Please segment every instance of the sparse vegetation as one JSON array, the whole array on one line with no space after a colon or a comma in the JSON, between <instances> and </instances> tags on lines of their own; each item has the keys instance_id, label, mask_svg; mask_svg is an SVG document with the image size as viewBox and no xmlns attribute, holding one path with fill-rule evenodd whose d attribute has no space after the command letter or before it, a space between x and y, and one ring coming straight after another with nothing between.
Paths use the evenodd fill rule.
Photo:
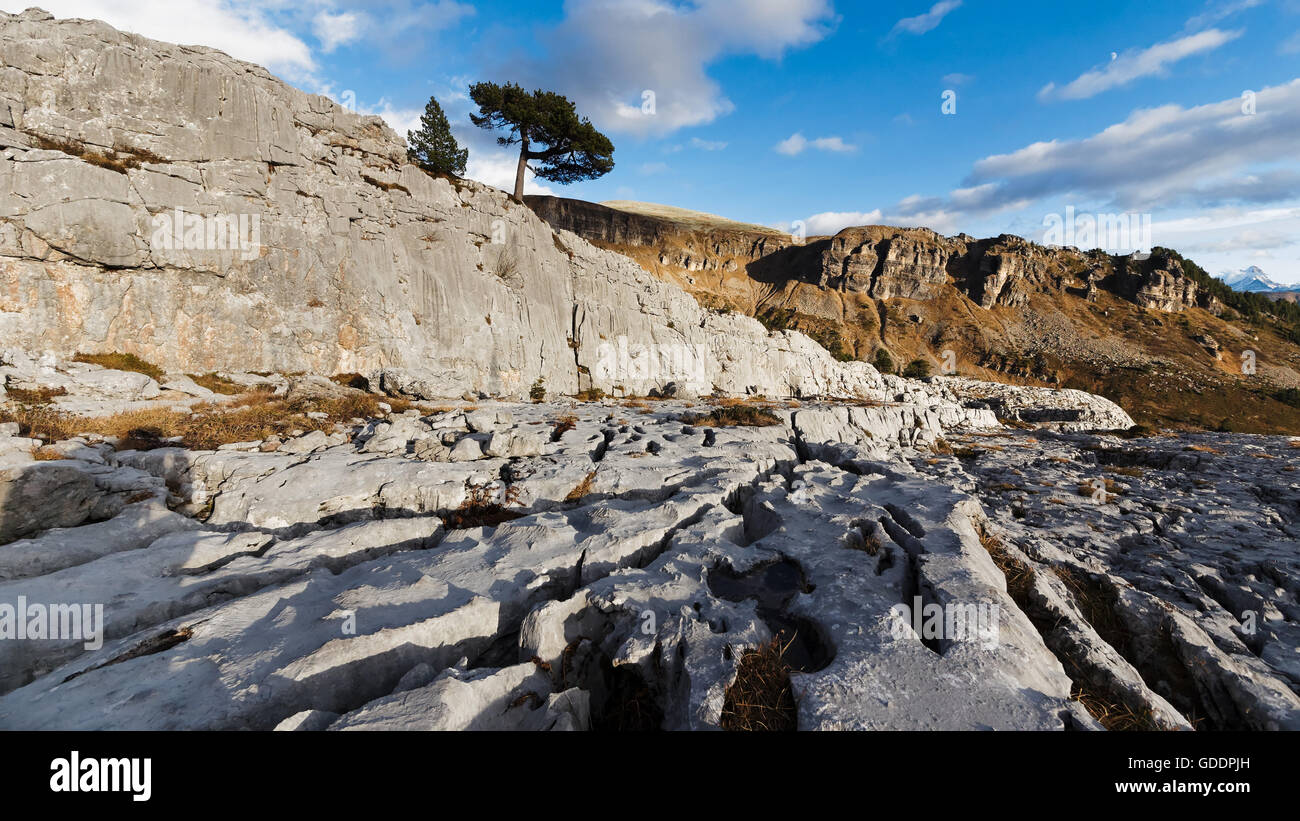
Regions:
<instances>
[{"instance_id":1,"label":"sparse vegetation","mask_svg":"<svg viewBox=\"0 0 1300 821\"><path fill-rule=\"evenodd\" d=\"M361 178L367 183L386 192L390 192L394 190L399 190L409 195L410 193L409 189L398 183L391 183L380 180L363 173Z\"/></svg>"},{"instance_id":2,"label":"sparse vegetation","mask_svg":"<svg viewBox=\"0 0 1300 821\"><path fill-rule=\"evenodd\" d=\"M67 390L62 387L53 388L47 387L28 389L12 387L6 389L8 399L21 405L34 406L51 404L56 397L67 395Z\"/></svg>"},{"instance_id":3,"label":"sparse vegetation","mask_svg":"<svg viewBox=\"0 0 1300 821\"><path fill-rule=\"evenodd\" d=\"M195 384L219 394L226 395L237 395L248 391L245 387L222 377L215 373L209 373L200 375L188 375Z\"/></svg>"},{"instance_id":4,"label":"sparse vegetation","mask_svg":"<svg viewBox=\"0 0 1300 821\"><path fill-rule=\"evenodd\" d=\"M567 494L564 501L569 502L578 502L590 494L597 472L593 470L586 475L584 479Z\"/></svg>"},{"instance_id":5,"label":"sparse vegetation","mask_svg":"<svg viewBox=\"0 0 1300 821\"><path fill-rule=\"evenodd\" d=\"M161 380L165 375L163 370L157 366L144 360L133 354L116 352L95 354L77 353L73 358L74 362L93 364L109 369L142 373L156 380Z\"/></svg>"},{"instance_id":6,"label":"sparse vegetation","mask_svg":"<svg viewBox=\"0 0 1300 821\"><path fill-rule=\"evenodd\" d=\"M913 360L907 365L902 374L904 378L919 379L927 378L931 375L932 369L931 363L927 360L919 358Z\"/></svg>"},{"instance_id":7,"label":"sparse vegetation","mask_svg":"<svg viewBox=\"0 0 1300 821\"><path fill-rule=\"evenodd\" d=\"M544 402L546 396L545 379L539 377L530 388L529 395L530 400L536 403Z\"/></svg>"},{"instance_id":8,"label":"sparse vegetation","mask_svg":"<svg viewBox=\"0 0 1300 821\"><path fill-rule=\"evenodd\" d=\"M466 479L466 497L457 509L443 517L445 527L449 530L458 530L482 527L495 527L502 523L523 517L524 513L510 508L519 505L519 491L516 486L508 485L502 490L494 483L475 483Z\"/></svg>"},{"instance_id":9,"label":"sparse vegetation","mask_svg":"<svg viewBox=\"0 0 1300 821\"><path fill-rule=\"evenodd\" d=\"M797 711L790 684L790 667L783 657L788 645L782 646L779 638L774 638L769 644L746 652L742 656L735 680L726 692L720 723L723 730L748 732L761 731L794 731L797 726Z\"/></svg>"},{"instance_id":10,"label":"sparse vegetation","mask_svg":"<svg viewBox=\"0 0 1300 821\"><path fill-rule=\"evenodd\" d=\"M585 402L599 402L604 400L607 396L604 390L599 388L590 388L576 393L575 397L578 401Z\"/></svg>"},{"instance_id":11,"label":"sparse vegetation","mask_svg":"<svg viewBox=\"0 0 1300 821\"><path fill-rule=\"evenodd\" d=\"M878 348L874 356L873 361L874 366L881 374L894 374L896 370L896 365L889 351L884 348Z\"/></svg>"},{"instance_id":12,"label":"sparse vegetation","mask_svg":"<svg viewBox=\"0 0 1300 821\"><path fill-rule=\"evenodd\" d=\"M576 416L570 414L560 417L554 424L552 430L552 441L558 440L563 434L575 429L578 419Z\"/></svg>"},{"instance_id":13,"label":"sparse vegetation","mask_svg":"<svg viewBox=\"0 0 1300 821\"><path fill-rule=\"evenodd\" d=\"M121 144L115 144L109 151L101 151L89 147L82 143L71 140L33 135L32 140L39 149L58 151L81 159L96 166L122 174L139 167L143 162L162 164L169 161L151 151Z\"/></svg>"},{"instance_id":14,"label":"sparse vegetation","mask_svg":"<svg viewBox=\"0 0 1300 821\"><path fill-rule=\"evenodd\" d=\"M681 417L681 421L689 425L712 427L765 427L782 425L781 419L767 409L748 405L733 405L714 409L706 413L688 414Z\"/></svg>"},{"instance_id":15,"label":"sparse vegetation","mask_svg":"<svg viewBox=\"0 0 1300 821\"><path fill-rule=\"evenodd\" d=\"M254 392L228 404L199 404L188 412L162 408L153 408L94 418L84 418L43 407L0 408L0 422L18 422L21 435L59 441L84 433L117 438L119 449L150 449L175 444L194 450L211 450L225 444L263 440L275 435L283 436L294 430L333 430L337 424L384 415L379 403L383 400L398 413L415 406L403 400L358 393L335 399L300 399L291 401L275 398L268 393ZM326 414L324 419L308 417L309 412Z\"/></svg>"}]
</instances>

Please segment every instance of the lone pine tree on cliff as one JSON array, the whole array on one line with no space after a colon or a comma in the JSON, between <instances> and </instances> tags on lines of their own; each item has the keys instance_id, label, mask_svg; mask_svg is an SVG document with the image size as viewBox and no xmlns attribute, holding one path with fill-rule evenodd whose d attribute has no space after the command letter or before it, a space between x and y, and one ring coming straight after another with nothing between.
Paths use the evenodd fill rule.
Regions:
<instances>
[{"instance_id":1,"label":"lone pine tree on cliff","mask_svg":"<svg viewBox=\"0 0 1300 821\"><path fill-rule=\"evenodd\" d=\"M468 149L462 149L451 132L447 118L436 98L431 97L420 120L421 125L418 131L408 132L408 154L411 160L426 170L434 173L461 176L465 174Z\"/></svg>"},{"instance_id":2,"label":"lone pine tree on cliff","mask_svg":"<svg viewBox=\"0 0 1300 821\"><path fill-rule=\"evenodd\" d=\"M539 178L563 184L600 177L612 170L614 146L607 137L595 129L587 118L579 118L574 104L562 95L539 90L529 93L516 84L499 85L482 81L470 87L470 95L480 112L469 116L475 125L488 130L509 129L505 135L497 138L501 146L520 145L520 150L513 199L522 203L525 169L530 167Z\"/></svg>"}]
</instances>

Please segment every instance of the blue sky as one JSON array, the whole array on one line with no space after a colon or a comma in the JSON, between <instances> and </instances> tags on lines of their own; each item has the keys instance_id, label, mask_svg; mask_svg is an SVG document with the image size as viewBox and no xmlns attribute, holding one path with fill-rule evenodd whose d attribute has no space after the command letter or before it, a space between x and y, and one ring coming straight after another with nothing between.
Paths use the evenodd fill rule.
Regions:
<instances>
[{"instance_id":1,"label":"blue sky","mask_svg":"<svg viewBox=\"0 0 1300 821\"><path fill-rule=\"evenodd\" d=\"M903 0L883 4L832 0L578 0L521 3L492 0L307 0L257 3L244 0L42 0L56 16L97 17L157 39L211 45L264 65L294 84L384 117L404 135L431 94L438 96L471 152L469 176L507 188L512 180L514 160L468 122L467 84L483 78L564 92L614 140L616 167L607 177L566 187L544 182L532 190L591 200L632 199L669 204L784 228L803 224L811 234L869 222L919 226L980 236L1014 233L1041 241L1051 214L1150 214L1154 243L1180 249L1215 273L1257 265L1278 281L1300 282L1300 0L1200 0L1055 4L1014 0ZM641 108L645 91L654 92L653 114ZM955 113L944 113L945 92L954 92ZM15 12L29 3L0 1L0 8Z\"/></svg>"}]
</instances>

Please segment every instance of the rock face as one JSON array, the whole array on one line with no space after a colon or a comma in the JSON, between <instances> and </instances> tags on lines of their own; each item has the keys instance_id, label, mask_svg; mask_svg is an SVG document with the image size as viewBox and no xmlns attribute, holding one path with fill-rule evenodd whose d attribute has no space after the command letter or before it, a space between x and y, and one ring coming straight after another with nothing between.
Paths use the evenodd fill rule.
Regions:
<instances>
[{"instance_id":1,"label":"rock face","mask_svg":"<svg viewBox=\"0 0 1300 821\"><path fill-rule=\"evenodd\" d=\"M27 464L33 472L85 471L96 478L83 495L95 522L42 532L0 547L0 605L102 603L98 634L0 641L0 729L712 729L737 726L736 688L747 686L746 652L782 641L793 701L776 719L801 729L1098 729L1089 703L1151 728L1281 729L1300 727L1296 538L1295 451L1284 438L1218 436L1144 439L1002 430L991 410L936 400L931 404L751 404L774 417L766 427L720 427L686 416L735 406L678 402L496 404L423 415L417 410L360 425L346 437L302 436L278 450L81 452L65 461ZM525 453L490 445L457 462L449 449L496 440L532 442ZM153 488L140 501L114 501L125 487Z\"/></svg>"},{"instance_id":2,"label":"rock face","mask_svg":"<svg viewBox=\"0 0 1300 821\"><path fill-rule=\"evenodd\" d=\"M947 266L952 255L964 252L964 246L947 240L930 231L921 229L905 230L876 227L845 229L833 238L822 259L822 272L819 283L822 287L863 293L875 299L883 300L897 297L920 300L932 299L948 280Z\"/></svg>"},{"instance_id":3,"label":"rock face","mask_svg":"<svg viewBox=\"0 0 1300 821\"><path fill-rule=\"evenodd\" d=\"M1121 294L1143 307L1164 312L1179 312L1198 304L1198 284L1187 277L1175 261L1167 260L1163 266L1117 275L1115 287Z\"/></svg>"},{"instance_id":4,"label":"rock face","mask_svg":"<svg viewBox=\"0 0 1300 821\"><path fill-rule=\"evenodd\" d=\"M432 178L406 161L404 144L380 119L356 115L321 97L298 92L264 71L209 49L175 46L116 31L102 22L52 19L41 11L0 17L0 339L26 351L134 353L172 372L263 371L366 374L422 397L457 397L468 391L523 398L540 378L551 392L571 393L590 387L646 391L674 382L705 392L817 393L873 380L867 369L841 367L813 345L767 333L757 322L719 321L678 289L650 277L632 262L551 227L496 189ZM689 374L592 373L605 345L620 340L658 356L703 351L703 361ZM779 376L806 354L796 385Z\"/></svg>"}]
</instances>

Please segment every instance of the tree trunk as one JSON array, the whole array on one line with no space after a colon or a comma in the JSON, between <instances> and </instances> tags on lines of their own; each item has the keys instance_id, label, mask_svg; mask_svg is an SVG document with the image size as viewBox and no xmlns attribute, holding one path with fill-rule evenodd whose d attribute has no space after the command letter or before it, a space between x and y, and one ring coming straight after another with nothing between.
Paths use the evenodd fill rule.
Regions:
<instances>
[{"instance_id":1,"label":"tree trunk","mask_svg":"<svg viewBox=\"0 0 1300 821\"><path fill-rule=\"evenodd\" d=\"M517 170L513 199L520 204L524 202L523 198L525 174L529 150L528 140L524 139L521 143L521 147Z\"/></svg>"}]
</instances>

